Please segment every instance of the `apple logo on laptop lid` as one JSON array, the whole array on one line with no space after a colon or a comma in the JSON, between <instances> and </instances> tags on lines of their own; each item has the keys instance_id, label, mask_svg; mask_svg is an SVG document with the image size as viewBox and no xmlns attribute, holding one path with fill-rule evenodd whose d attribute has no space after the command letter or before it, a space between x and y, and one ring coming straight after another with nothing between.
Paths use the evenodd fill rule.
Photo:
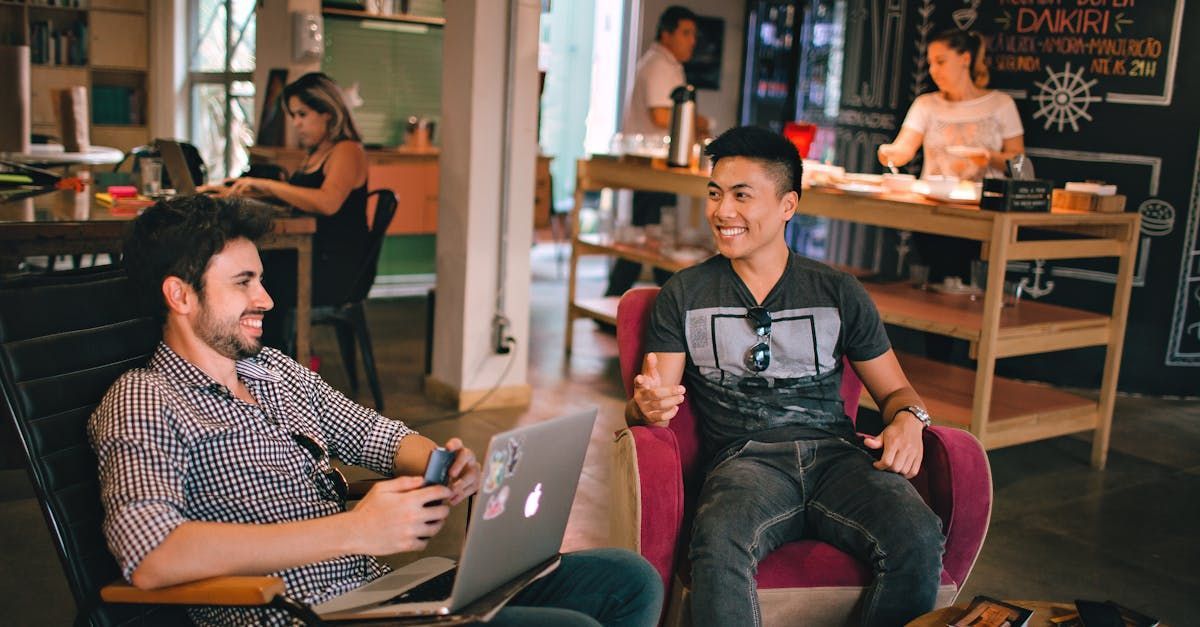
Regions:
<instances>
[{"instance_id":1,"label":"apple logo on laptop lid","mask_svg":"<svg viewBox=\"0 0 1200 627\"><path fill-rule=\"evenodd\" d=\"M527 519L533 517L537 512L540 506L540 499L542 495L542 483L537 483L534 488L529 494L526 500L524 508L524 515Z\"/></svg>"}]
</instances>

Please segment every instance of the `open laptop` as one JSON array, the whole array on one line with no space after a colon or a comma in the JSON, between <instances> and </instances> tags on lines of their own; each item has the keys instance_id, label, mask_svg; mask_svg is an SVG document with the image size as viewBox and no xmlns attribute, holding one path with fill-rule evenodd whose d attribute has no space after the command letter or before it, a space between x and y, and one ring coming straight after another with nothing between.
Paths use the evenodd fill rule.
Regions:
<instances>
[{"instance_id":1,"label":"open laptop","mask_svg":"<svg viewBox=\"0 0 1200 627\"><path fill-rule=\"evenodd\" d=\"M193 179L181 146L178 141L166 139L159 139L155 141L165 171L168 175L177 195L185 196L196 193L196 185Z\"/></svg>"},{"instance_id":2,"label":"open laptop","mask_svg":"<svg viewBox=\"0 0 1200 627\"><path fill-rule=\"evenodd\" d=\"M594 408L494 435L482 463L482 483L471 511L466 539L459 563L439 557L421 559L361 587L312 608L323 620L339 620L452 614L558 555L597 412Z\"/></svg>"}]
</instances>

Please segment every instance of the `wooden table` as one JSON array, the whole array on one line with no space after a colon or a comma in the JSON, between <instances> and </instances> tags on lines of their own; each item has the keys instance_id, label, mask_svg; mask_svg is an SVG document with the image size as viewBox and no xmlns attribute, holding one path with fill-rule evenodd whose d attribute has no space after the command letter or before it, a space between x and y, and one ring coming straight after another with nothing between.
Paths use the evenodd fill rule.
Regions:
<instances>
[{"instance_id":1,"label":"wooden table","mask_svg":"<svg viewBox=\"0 0 1200 627\"><path fill-rule=\"evenodd\" d=\"M977 361L975 371L914 356L898 355L907 377L926 402L936 423L967 429L991 449L1083 431L1094 431L1091 464L1098 469L1105 465L1129 303L1140 216L1136 213L1102 213L1063 211L1032 213L1010 213L980 210L977 206L933 202L914 195L853 195L827 188L804 189L797 212L802 214L981 241L983 258L988 261L987 290L979 300L914 289L902 283L864 283L886 323L967 340ZM652 247L633 247L579 232L579 209L585 192L609 188L665 192L700 198L707 195L708 175L685 169L659 167L604 158L578 161L575 209L572 215L572 251L568 289L566 351L570 352L574 320L585 317L614 323L617 298L576 299L577 259L584 254L614 256L671 270L690 265L661 254ZM1009 260L1077 259L1099 257L1117 258L1118 268L1110 312L1101 314L1024 299L1016 307L1003 307L1003 284ZM1098 401L1045 386L995 377L996 361L1001 358L1096 346L1107 348ZM864 390L862 404L877 410L874 402Z\"/></svg>"},{"instance_id":2,"label":"wooden table","mask_svg":"<svg viewBox=\"0 0 1200 627\"><path fill-rule=\"evenodd\" d=\"M38 255L82 254L119 251L131 220L136 217L136 212L113 210L96 203L89 192L57 191L32 198L0 204L0 261ZM258 242L258 248L266 250L297 250L296 351L302 362L306 359L311 347L311 298L312 238L316 228L316 219L310 216L295 215L275 218L274 231Z\"/></svg>"}]
</instances>

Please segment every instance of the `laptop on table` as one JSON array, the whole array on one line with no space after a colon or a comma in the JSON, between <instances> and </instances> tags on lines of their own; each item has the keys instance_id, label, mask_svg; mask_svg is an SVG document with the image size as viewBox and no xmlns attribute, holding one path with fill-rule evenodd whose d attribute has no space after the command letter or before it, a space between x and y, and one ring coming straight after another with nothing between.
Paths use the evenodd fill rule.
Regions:
<instances>
[{"instance_id":1,"label":"laptop on table","mask_svg":"<svg viewBox=\"0 0 1200 627\"><path fill-rule=\"evenodd\" d=\"M159 139L155 142L165 169L174 187L174 194L178 196L188 196L196 193L198 187L193 179L181 144L177 140ZM243 197L238 200L244 205L260 211L278 214L292 214L292 208L285 203L274 198Z\"/></svg>"},{"instance_id":2,"label":"laptop on table","mask_svg":"<svg viewBox=\"0 0 1200 627\"><path fill-rule=\"evenodd\" d=\"M491 439L483 463L482 483L471 511L466 539L459 563L440 557L424 558L312 608L325 621L400 617L449 616L469 607L477 611L480 600L487 596L495 602L481 612L489 617L529 582L555 568L597 410L591 409L497 434Z\"/></svg>"}]
</instances>

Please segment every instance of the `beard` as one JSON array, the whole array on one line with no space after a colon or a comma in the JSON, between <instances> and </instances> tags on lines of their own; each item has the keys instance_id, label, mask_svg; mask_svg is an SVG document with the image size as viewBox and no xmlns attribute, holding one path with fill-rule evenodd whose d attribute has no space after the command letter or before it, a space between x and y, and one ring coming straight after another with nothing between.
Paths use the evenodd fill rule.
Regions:
<instances>
[{"instance_id":1,"label":"beard","mask_svg":"<svg viewBox=\"0 0 1200 627\"><path fill-rule=\"evenodd\" d=\"M241 333L240 318L229 320L218 320L211 310L205 305L202 310L198 320L196 331L197 336L209 346L223 356L235 360L248 359L256 356L262 351L262 344L260 340L255 338L247 338ZM259 311L247 313L265 313Z\"/></svg>"}]
</instances>

